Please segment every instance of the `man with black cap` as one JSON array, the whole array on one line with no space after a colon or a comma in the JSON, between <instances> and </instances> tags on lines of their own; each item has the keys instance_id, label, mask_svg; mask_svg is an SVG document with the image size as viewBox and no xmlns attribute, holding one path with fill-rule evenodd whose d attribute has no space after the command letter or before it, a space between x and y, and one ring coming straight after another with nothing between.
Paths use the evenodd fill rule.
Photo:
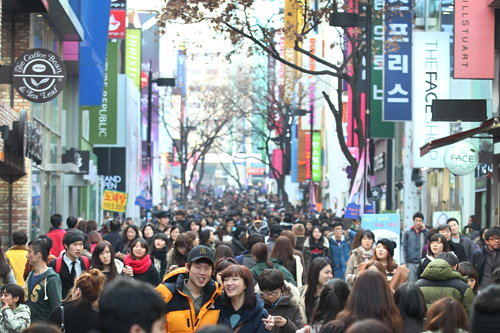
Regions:
<instances>
[{"instance_id":1,"label":"man with black cap","mask_svg":"<svg viewBox=\"0 0 500 333\"><path fill-rule=\"evenodd\" d=\"M267 242L266 243L267 246L268 248L270 254L273 248L274 248L275 242L280 235L283 230L281 225L277 223L273 224L272 224L270 228L269 238Z\"/></svg>"},{"instance_id":2,"label":"man with black cap","mask_svg":"<svg viewBox=\"0 0 500 333\"><path fill-rule=\"evenodd\" d=\"M233 256L235 257L240 255L244 253L246 249L247 235L247 230L245 226L240 225L234 230L232 234L233 238L232 238L230 247L233 252Z\"/></svg>"},{"instance_id":3,"label":"man with black cap","mask_svg":"<svg viewBox=\"0 0 500 333\"><path fill-rule=\"evenodd\" d=\"M163 281L156 289L162 296L168 308L165 327L167 332L193 332L204 326L213 325L217 324L223 301L222 294L222 286L212 279L214 267L214 254L208 247L200 245L193 248L189 253L186 265L171 272L163 279Z\"/></svg>"},{"instance_id":4,"label":"man with black cap","mask_svg":"<svg viewBox=\"0 0 500 333\"><path fill-rule=\"evenodd\" d=\"M156 227L159 233L163 233L169 223L169 216L168 212L164 211L160 211L157 215L157 222Z\"/></svg>"}]
</instances>

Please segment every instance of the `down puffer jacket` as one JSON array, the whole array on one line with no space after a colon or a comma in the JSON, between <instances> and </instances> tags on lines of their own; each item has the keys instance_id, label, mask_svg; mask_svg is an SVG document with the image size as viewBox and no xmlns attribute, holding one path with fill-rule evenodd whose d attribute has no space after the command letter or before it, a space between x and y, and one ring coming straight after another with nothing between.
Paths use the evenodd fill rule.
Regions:
<instances>
[{"instance_id":1,"label":"down puffer jacket","mask_svg":"<svg viewBox=\"0 0 500 333\"><path fill-rule=\"evenodd\" d=\"M434 259L427 267L422 274L421 278L416 284L422 291L426 300L427 308L430 308L434 302L446 297L452 297L461 303L469 315L474 296L473 292L469 287L462 279L461 274L452 268L450 264L444 260L440 259Z\"/></svg>"}]
</instances>

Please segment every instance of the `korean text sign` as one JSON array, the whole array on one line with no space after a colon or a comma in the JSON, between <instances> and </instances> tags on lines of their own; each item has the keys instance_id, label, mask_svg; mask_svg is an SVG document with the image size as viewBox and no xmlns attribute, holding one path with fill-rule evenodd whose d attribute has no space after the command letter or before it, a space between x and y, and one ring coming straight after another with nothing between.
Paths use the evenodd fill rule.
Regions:
<instances>
[{"instance_id":1,"label":"korean text sign","mask_svg":"<svg viewBox=\"0 0 500 333\"><path fill-rule=\"evenodd\" d=\"M312 145L312 177L313 181L317 182L321 181L321 133L317 132L313 132Z\"/></svg>"},{"instance_id":2,"label":"korean text sign","mask_svg":"<svg viewBox=\"0 0 500 333\"><path fill-rule=\"evenodd\" d=\"M361 219L362 221L362 228L373 232L375 236L374 248L377 241L383 238L387 238L395 242L397 246L394 250L394 260L398 263L400 263L400 252L401 248L400 233L400 214L364 214Z\"/></svg>"},{"instance_id":3,"label":"korean text sign","mask_svg":"<svg viewBox=\"0 0 500 333\"><path fill-rule=\"evenodd\" d=\"M385 0L388 11L385 15L385 25L387 28L385 35L386 42L394 43L394 47L385 48L384 53L384 97L383 101L384 107L384 121L412 121L411 105L412 73L411 67L412 63L411 55L412 35L412 4L410 0Z\"/></svg>"},{"instance_id":4,"label":"korean text sign","mask_svg":"<svg viewBox=\"0 0 500 333\"><path fill-rule=\"evenodd\" d=\"M128 193L124 192L105 190L103 196L102 209L105 211L121 212L124 213L126 212L126 208L128 196Z\"/></svg>"}]
</instances>

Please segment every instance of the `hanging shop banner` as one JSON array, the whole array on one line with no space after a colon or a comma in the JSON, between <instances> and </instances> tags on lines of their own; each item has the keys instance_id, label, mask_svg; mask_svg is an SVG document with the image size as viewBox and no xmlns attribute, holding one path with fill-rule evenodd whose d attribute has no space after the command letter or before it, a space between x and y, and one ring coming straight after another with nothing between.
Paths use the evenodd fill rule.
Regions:
<instances>
[{"instance_id":1,"label":"hanging shop banner","mask_svg":"<svg viewBox=\"0 0 500 333\"><path fill-rule=\"evenodd\" d=\"M436 228L440 225L447 224L448 219L451 218L456 218L458 221L460 231L462 226L461 219L461 212L459 211L434 211L432 217L432 225Z\"/></svg>"},{"instance_id":2,"label":"hanging shop banner","mask_svg":"<svg viewBox=\"0 0 500 333\"><path fill-rule=\"evenodd\" d=\"M493 0L455 0L455 7L454 16L455 20L454 39L454 79L493 79L495 67L494 63L495 49L495 8L489 6Z\"/></svg>"},{"instance_id":3,"label":"hanging shop banner","mask_svg":"<svg viewBox=\"0 0 500 333\"><path fill-rule=\"evenodd\" d=\"M284 59L291 63L301 65L300 55L294 50L296 37L295 36L301 26L302 21L301 10L300 11L301 4L295 1L286 0L284 6L285 16L284 14L285 26L289 28L285 31L284 42ZM295 87L295 83L299 76L296 70L288 66L284 66L284 71L283 75L284 81L284 89L283 100L285 105L293 105L293 94Z\"/></svg>"},{"instance_id":4,"label":"hanging shop banner","mask_svg":"<svg viewBox=\"0 0 500 333\"><path fill-rule=\"evenodd\" d=\"M372 29L372 55L373 61L371 61L371 107L370 130L370 136L373 138L394 138L395 124L392 122L387 122L383 121L383 81L384 47L383 43L384 39L384 29L383 20L380 15L380 11L382 11L384 7L384 0L375 0L373 3L372 18L372 22L374 22Z\"/></svg>"},{"instance_id":5,"label":"hanging shop banner","mask_svg":"<svg viewBox=\"0 0 500 333\"><path fill-rule=\"evenodd\" d=\"M312 117L313 121L313 126L314 130L321 130L322 126L322 121L324 102L324 98L322 98L321 92L324 88L324 84L323 81L317 79L317 76L313 75L309 75L307 79L307 93L306 103L308 114L302 117L301 128L303 130L309 131L311 127L311 109L313 113ZM310 51L313 55L317 55L321 56L322 52L322 45L323 39L318 35L313 35L304 41L304 48ZM309 64L307 65L309 70L314 71L320 70L321 64L318 64L312 57L307 57Z\"/></svg>"},{"instance_id":6,"label":"hanging shop banner","mask_svg":"<svg viewBox=\"0 0 500 333\"><path fill-rule=\"evenodd\" d=\"M452 173L457 176L461 176L469 174L475 171L479 163L479 156L478 149L471 143L467 141L461 141L447 147L444 154L444 163L447 169Z\"/></svg>"},{"instance_id":7,"label":"hanging shop banner","mask_svg":"<svg viewBox=\"0 0 500 333\"><path fill-rule=\"evenodd\" d=\"M283 167L283 155L282 150L278 149L274 149L272 153L272 167L269 173L270 178L275 178L275 172L279 178L280 177L282 173Z\"/></svg>"},{"instance_id":8,"label":"hanging shop banner","mask_svg":"<svg viewBox=\"0 0 500 333\"><path fill-rule=\"evenodd\" d=\"M132 81L140 92L141 86L141 47L142 29L127 29L126 32L125 67L125 72Z\"/></svg>"},{"instance_id":9,"label":"hanging shop banner","mask_svg":"<svg viewBox=\"0 0 500 333\"><path fill-rule=\"evenodd\" d=\"M105 190L103 195L102 208L103 211L108 211L125 213L126 209L128 194L125 192L113 191L109 190Z\"/></svg>"},{"instance_id":10,"label":"hanging shop banner","mask_svg":"<svg viewBox=\"0 0 500 333\"><path fill-rule=\"evenodd\" d=\"M181 44L177 52L177 69L176 88L178 88L182 97L186 97L186 67L185 63L186 59L186 49L184 45L185 44Z\"/></svg>"},{"instance_id":11,"label":"hanging shop banner","mask_svg":"<svg viewBox=\"0 0 500 333\"><path fill-rule=\"evenodd\" d=\"M413 168L420 168L424 167L435 168L444 168L443 156L446 149L445 147L433 150L421 158L419 148L431 141L450 135L450 127L448 122L437 122L431 121L432 117L431 106L434 99L450 99L450 53L449 33L445 32L415 32L413 36L413 48L414 52L413 63L413 98L412 102L413 118L413 129L414 133L413 140Z\"/></svg>"},{"instance_id":12,"label":"hanging shop banner","mask_svg":"<svg viewBox=\"0 0 500 333\"><path fill-rule=\"evenodd\" d=\"M38 103L42 103L47 102L55 98L60 94L64 87L67 74L65 66L62 60L53 52L47 49L41 48L36 48L25 51L21 54L14 63L12 67L12 84L21 97L31 102Z\"/></svg>"},{"instance_id":13,"label":"hanging shop banner","mask_svg":"<svg viewBox=\"0 0 500 333\"><path fill-rule=\"evenodd\" d=\"M386 43L397 43L394 47L384 47L384 98L383 103L384 117L384 121L412 121L411 105L412 95L412 72L411 68L412 62L411 56L412 44L412 2L409 0L384 0L387 7L385 18L385 25L387 28L385 35L385 39Z\"/></svg>"},{"instance_id":14,"label":"hanging shop banner","mask_svg":"<svg viewBox=\"0 0 500 333\"><path fill-rule=\"evenodd\" d=\"M320 182L321 180L321 133L317 132L313 132L312 145L312 178L314 182Z\"/></svg>"},{"instance_id":15,"label":"hanging shop banner","mask_svg":"<svg viewBox=\"0 0 500 333\"><path fill-rule=\"evenodd\" d=\"M305 178L307 179L311 179L311 149L312 145L311 143L312 139L311 137L311 133L309 132L310 133L305 133L305 163L306 167Z\"/></svg>"},{"instance_id":16,"label":"hanging shop banner","mask_svg":"<svg viewBox=\"0 0 500 333\"><path fill-rule=\"evenodd\" d=\"M394 260L398 263L400 263L400 252L401 247L400 234L400 214L364 214L361 219L361 227L365 230L369 230L373 232L375 236L375 243L379 240L383 238L387 238L395 242L397 246L394 250Z\"/></svg>"},{"instance_id":17,"label":"hanging shop banner","mask_svg":"<svg viewBox=\"0 0 500 333\"><path fill-rule=\"evenodd\" d=\"M108 39L124 39L126 36L126 10L113 10L112 8L110 15L109 28Z\"/></svg>"},{"instance_id":18,"label":"hanging shop banner","mask_svg":"<svg viewBox=\"0 0 500 333\"><path fill-rule=\"evenodd\" d=\"M91 144L117 144L117 92L118 70L118 42L108 42L108 52L106 62L106 70L104 78L104 86L102 104L100 107L89 107L89 140Z\"/></svg>"}]
</instances>

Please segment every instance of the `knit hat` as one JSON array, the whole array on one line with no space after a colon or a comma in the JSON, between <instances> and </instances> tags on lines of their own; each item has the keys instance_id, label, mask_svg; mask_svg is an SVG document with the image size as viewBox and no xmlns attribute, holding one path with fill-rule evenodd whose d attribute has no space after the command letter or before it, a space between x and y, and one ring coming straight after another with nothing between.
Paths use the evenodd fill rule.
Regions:
<instances>
[{"instance_id":1,"label":"knit hat","mask_svg":"<svg viewBox=\"0 0 500 333\"><path fill-rule=\"evenodd\" d=\"M280 236L280 235L283 230L282 226L278 224L272 224L270 228L270 234L271 236L276 238Z\"/></svg>"},{"instance_id":2,"label":"knit hat","mask_svg":"<svg viewBox=\"0 0 500 333\"><path fill-rule=\"evenodd\" d=\"M240 239L245 235L247 231L246 227L242 226L239 226L233 231L232 236L238 240Z\"/></svg>"},{"instance_id":3,"label":"knit hat","mask_svg":"<svg viewBox=\"0 0 500 333\"><path fill-rule=\"evenodd\" d=\"M389 239L385 238L381 238L383 239L379 239L376 244L379 245L377 244L381 243L386 246L391 257L394 257L394 250L397 246L397 244L393 241Z\"/></svg>"}]
</instances>

